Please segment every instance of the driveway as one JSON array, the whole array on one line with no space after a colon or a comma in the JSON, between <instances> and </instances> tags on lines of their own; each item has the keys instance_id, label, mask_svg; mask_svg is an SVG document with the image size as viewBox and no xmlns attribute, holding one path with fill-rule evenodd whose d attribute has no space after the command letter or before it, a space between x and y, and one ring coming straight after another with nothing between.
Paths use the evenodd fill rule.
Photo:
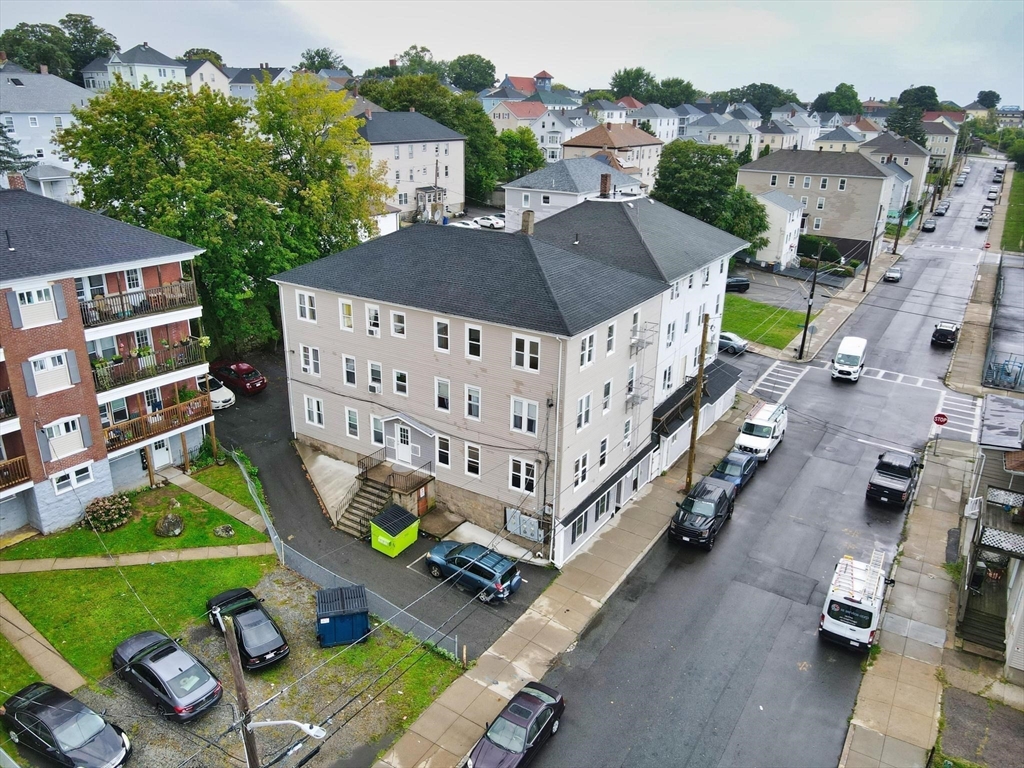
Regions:
<instances>
[{"instance_id":1,"label":"driveway","mask_svg":"<svg viewBox=\"0 0 1024 768\"><path fill-rule=\"evenodd\" d=\"M729 275L747 277L751 280L750 290L738 295L750 300L795 311L805 311L810 288L810 281L804 281L785 276L739 266ZM842 289L818 284L815 288L815 311L820 311L831 297Z\"/></svg>"},{"instance_id":2,"label":"driveway","mask_svg":"<svg viewBox=\"0 0 1024 768\"><path fill-rule=\"evenodd\" d=\"M242 448L259 469L276 529L283 540L308 558L348 580L361 584L403 609L413 604L408 613L458 640L470 659L475 659L493 643L547 587L557 571L520 563L524 585L506 604L486 605L473 601L467 593L446 586L424 595L439 583L428 576L421 559L435 542L424 536L394 560L372 549L369 545L330 527L291 440L283 353L253 353L246 358L266 376L270 385L261 393L250 398L239 397L235 406L216 414L217 437L229 445Z\"/></svg>"}]
</instances>

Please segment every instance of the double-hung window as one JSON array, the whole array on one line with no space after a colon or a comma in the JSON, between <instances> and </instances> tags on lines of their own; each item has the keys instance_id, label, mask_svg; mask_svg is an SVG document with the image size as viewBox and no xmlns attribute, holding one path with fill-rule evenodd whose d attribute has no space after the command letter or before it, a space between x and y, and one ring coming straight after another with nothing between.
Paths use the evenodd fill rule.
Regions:
<instances>
[{"instance_id":1,"label":"double-hung window","mask_svg":"<svg viewBox=\"0 0 1024 768\"><path fill-rule=\"evenodd\" d=\"M436 459L438 466L446 468L451 468L451 445L450 438L445 436L437 435L435 439L436 441Z\"/></svg>"},{"instance_id":2,"label":"double-hung window","mask_svg":"<svg viewBox=\"0 0 1024 768\"><path fill-rule=\"evenodd\" d=\"M346 427L348 436L357 439L359 438L359 433L358 414L357 410L346 406Z\"/></svg>"},{"instance_id":3,"label":"double-hung window","mask_svg":"<svg viewBox=\"0 0 1024 768\"><path fill-rule=\"evenodd\" d=\"M444 412L450 412L450 380L438 378L435 377L435 409Z\"/></svg>"},{"instance_id":4,"label":"double-hung window","mask_svg":"<svg viewBox=\"0 0 1024 768\"><path fill-rule=\"evenodd\" d=\"M818 197L816 207L817 210L824 210L825 204L825 197Z\"/></svg>"},{"instance_id":5,"label":"double-hung window","mask_svg":"<svg viewBox=\"0 0 1024 768\"><path fill-rule=\"evenodd\" d=\"M666 348L671 348L675 340L676 322L672 321L666 325Z\"/></svg>"},{"instance_id":6,"label":"double-hung window","mask_svg":"<svg viewBox=\"0 0 1024 768\"><path fill-rule=\"evenodd\" d=\"M435 329L434 334L434 350L439 352L448 353L450 350L450 324L447 320L435 319L434 322Z\"/></svg>"},{"instance_id":7,"label":"double-hung window","mask_svg":"<svg viewBox=\"0 0 1024 768\"><path fill-rule=\"evenodd\" d=\"M514 457L510 459L510 474L509 485L510 489L515 490L531 495L535 493L535 484L537 472L537 466L535 462L526 461Z\"/></svg>"},{"instance_id":8,"label":"double-hung window","mask_svg":"<svg viewBox=\"0 0 1024 768\"><path fill-rule=\"evenodd\" d=\"M321 399L304 396L305 420L307 424L320 427L324 427L324 413L323 402Z\"/></svg>"},{"instance_id":9,"label":"double-hung window","mask_svg":"<svg viewBox=\"0 0 1024 768\"><path fill-rule=\"evenodd\" d=\"M594 357L594 345L595 339L594 334L590 334L581 340L580 357L580 365L581 369L586 367L593 363Z\"/></svg>"},{"instance_id":10,"label":"double-hung window","mask_svg":"<svg viewBox=\"0 0 1024 768\"><path fill-rule=\"evenodd\" d=\"M481 473L481 451L480 446L465 442L465 473L470 476L480 477Z\"/></svg>"},{"instance_id":11,"label":"double-hung window","mask_svg":"<svg viewBox=\"0 0 1024 768\"><path fill-rule=\"evenodd\" d=\"M599 468L603 468L607 462L607 458L609 438L606 436L600 441L599 458Z\"/></svg>"},{"instance_id":12,"label":"double-hung window","mask_svg":"<svg viewBox=\"0 0 1024 768\"><path fill-rule=\"evenodd\" d=\"M827 190L828 186L828 177L822 177L820 181L820 187L818 187L822 190Z\"/></svg>"},{"instance_id":13,"label":"double-hung window","mask_svg":"<svg viewBox=\"0 0 1024 768\"><path fill-rule=\"evenodd\" d=\"M391 335L395 337L406 338L406 314L402 312L391 311Z\"/></svg>"},{"instance_id":14,"label":"double-hung window","mask_svg":"<svg viewBox=\"0 0 1024 768\"><path fill-rule=\"evenodd\" d=\"M311 293L300 291L296 291L298 318L307 322L316 323L317 317L316 303L315 296Z\"/></svg>"},{"instance_id":15,"label":"double-hung window","mask_svg":"<svg viewBox=\"0 0 1024 768\"><path fill-rule=\"evenodd\" d=\"M539 408L538 403L520 398L513 397L511 401L511 430L514 431L532 435L537 435L538 415Z\"/></svg>"},{"instance_id":16,"label":"double-hung window","mask_svg":"<svg viewBox=\"0 0 1024 768\"><path fill-rule=\"evenodd\" d=\"M612 323L607 326L606 343L606 355L610 355L614 353L615 347L616 323Z\"/></svg>"},{"instance_id":17,"label":"double-hung window","mask_svg":"<svg viewBox=\"0 0 1024 768\"><path fill-rule=\"evenodd\" d=\"M613 383L612 380L608 380L603 384L602 407L602 413L608 413L611 407L611 399Z\"/></svg>"},{"instance_id":18,"label":"double-hung window","mask_svg":"<svg viewBox=\"0 0 1024 768\"><path fill-rule=\"evenodd\" d=\"M578 488L586 483L588 478L588 468L589 454L585 453L577 459L574 464L574 476L573 485L574 489Z\"/></svg>"},{"instance_id":19,"label":"double-hung window","mask_svg":"<svg viewBox=\"0 0 1024 768\"><path fill-rule=\"evenodd\" d=\"M343 355L344 375L344 384L348 386L357 386L356 360L354 357L347 355Z\"/></svg>"},{"instance_id":20,"label":"double-hung window","mask_svg":"<svg viewBox=\"0 0 1024 768\"><path fill-rule=\"evenodd\" d=\"M482 356L482 330L479 326L466 325L466 358L480 360Z\"/></svg>"},{"instance_id":21,"label":"double-hung window","mask_svg":"<svg viewBox=\"0 0 1024 768\"><path fill-rule=\"evenodd\" d=\"M513 368L535 372L539 372L539 350L540 340L532 337L514 336L513 351Z\"/></svg>"},{"instance_id":22,"label":"double-hung window","mask_svg":"<svg viewBox=\"0 0 1024 768\"><path fill-rule=\"evenodd\" d=\"M380 337L380 311L378 307L374 305L366 305L367 329L367 335Z\"/></svg>"},{"instance_id":23,"label":"double-hung window","mask_svg":"<svg viewBox=\"0 0 1024 768\"><path fill-rule=\"evenodd\" d=\"M577 432L589 425L591 413L591 393L588 393L578 399L576 426Z\"/></svg>"},{"instance_id":24,"label":"double-hung window","mask_svg":"<svg viewBox=\"0 0 1024 768\"><path fill-rule=\"evenodd\" d=\"M407 372L397 370L393 370L393 390L396 395L408 396L409 390L408 376Z\"/></svg>"},{"instance_id":25,"label":"double-hung window","mask_svg":"<svg viewBox=\"0 0 1024 768\"><path fill-rule=\"evenodd\" d=\"M378 392L382 391L382 365L377 362L368 362L369 375L370 379L370 390Z\"/></svg>"},{"instance_id":26,"label":"double-hung window","mask_svg":"<svg viewBox=\"0 0 1024 768\"><path fill-rule=\"evenodd\" d=\"M349 300L339 299L340 319L341 330L352 332L354 327L353 316L353 303Z\"/></svg>"},{"instance_id":27,"label":"double-hung window","mask_svg":"<svg viewBox=\"0 0 1024 768\"><path fill-rule=\"evenodd\" d=\"M478 387L466 385L466 417L475 420L480 420L481 416L481 389Z\"/></svg>"}]
</instances>

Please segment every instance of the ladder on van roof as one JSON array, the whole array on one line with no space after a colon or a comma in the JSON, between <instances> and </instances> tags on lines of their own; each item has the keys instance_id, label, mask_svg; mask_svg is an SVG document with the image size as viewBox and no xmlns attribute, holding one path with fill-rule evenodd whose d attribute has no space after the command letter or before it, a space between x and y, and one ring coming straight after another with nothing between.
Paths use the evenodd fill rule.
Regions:
<instances>
[{"instance_id":1,"label":"ladder on van roof","mask_svg":"<svg viewBox=\"0 0 1024 768\"><path fill-rule=\"evenodd\" d=\"M866 596L874 596L877 592L881 581L884 577L884 564L885 554L883 550L874 550L867 568L863 584L858 587L854 565L855 561L851 555L843 556L836 568L835 581L835 587L845 591L848 598L856 602L863 602Z\"/></svg>"}]
</instances>

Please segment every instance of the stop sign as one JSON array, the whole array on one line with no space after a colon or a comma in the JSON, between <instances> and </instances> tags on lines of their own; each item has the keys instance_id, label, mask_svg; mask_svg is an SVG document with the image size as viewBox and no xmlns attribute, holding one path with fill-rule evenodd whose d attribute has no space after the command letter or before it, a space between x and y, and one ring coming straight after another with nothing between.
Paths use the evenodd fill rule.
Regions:
<instances>
[{"instance_id":1,"label":"stop sign","mask_svg":"<svg viewBox=\"0 0 1024 768\"><path fill-rule=\"evenodd\" d=\"M936 425L943 426L948 422L948 418L946 414L940 413L934 414L933 420Z\"/></svg>"},{"instance_id":2,"label":"stop sign","mask_svg":"<svg viewBox=\"0 0 1024 768\"><path fill-rule=\"evenodd\" d=\"M984 244L984 249L988 249L991 247L991 243L988 243L988 242Z\"/></svg>"}]
</instances>

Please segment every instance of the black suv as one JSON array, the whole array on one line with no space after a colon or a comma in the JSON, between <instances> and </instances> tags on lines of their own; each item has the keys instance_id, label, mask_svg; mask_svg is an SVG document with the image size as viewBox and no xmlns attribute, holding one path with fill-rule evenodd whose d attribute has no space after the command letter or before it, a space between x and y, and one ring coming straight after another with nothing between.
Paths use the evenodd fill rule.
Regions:
<instances>
[{"instance_id":1,"label":"black suv","mask_svg":"<svg viewBox=\"0 0 1024 768\"><path fill-rule=\"evenodd\" d=\"M959 330L959 326L954 323L948 322L940 322L935 325L935 329L932 334L931 341L932 345L949 346L954 346L957 340Z\"/></svg>"},{"instance_id":2,"label":"black suv","mask_svg":"<svg viewBox=\"0 0 1024 768\"><path fill-rule=\"evenodd\" d=\"M738 292L743 293L749 291L751 283L749 279L745 277L728 277L726 283L726 292Z\"/></svg>"},{"instance_id":3,"label":"black suv","mask_svg":"<svg viewBox=\"0 0 1024 768\"><path fill-rule=\"evenodd\" d=\"M732 483L709 477L703 479L694 486L684 500L677 504L677 510L668 529L668 537L701 546L710 551L713 547L717 536L725 522L732 517L735 503L736 489Z\"/></svg>"}]
</instances>

